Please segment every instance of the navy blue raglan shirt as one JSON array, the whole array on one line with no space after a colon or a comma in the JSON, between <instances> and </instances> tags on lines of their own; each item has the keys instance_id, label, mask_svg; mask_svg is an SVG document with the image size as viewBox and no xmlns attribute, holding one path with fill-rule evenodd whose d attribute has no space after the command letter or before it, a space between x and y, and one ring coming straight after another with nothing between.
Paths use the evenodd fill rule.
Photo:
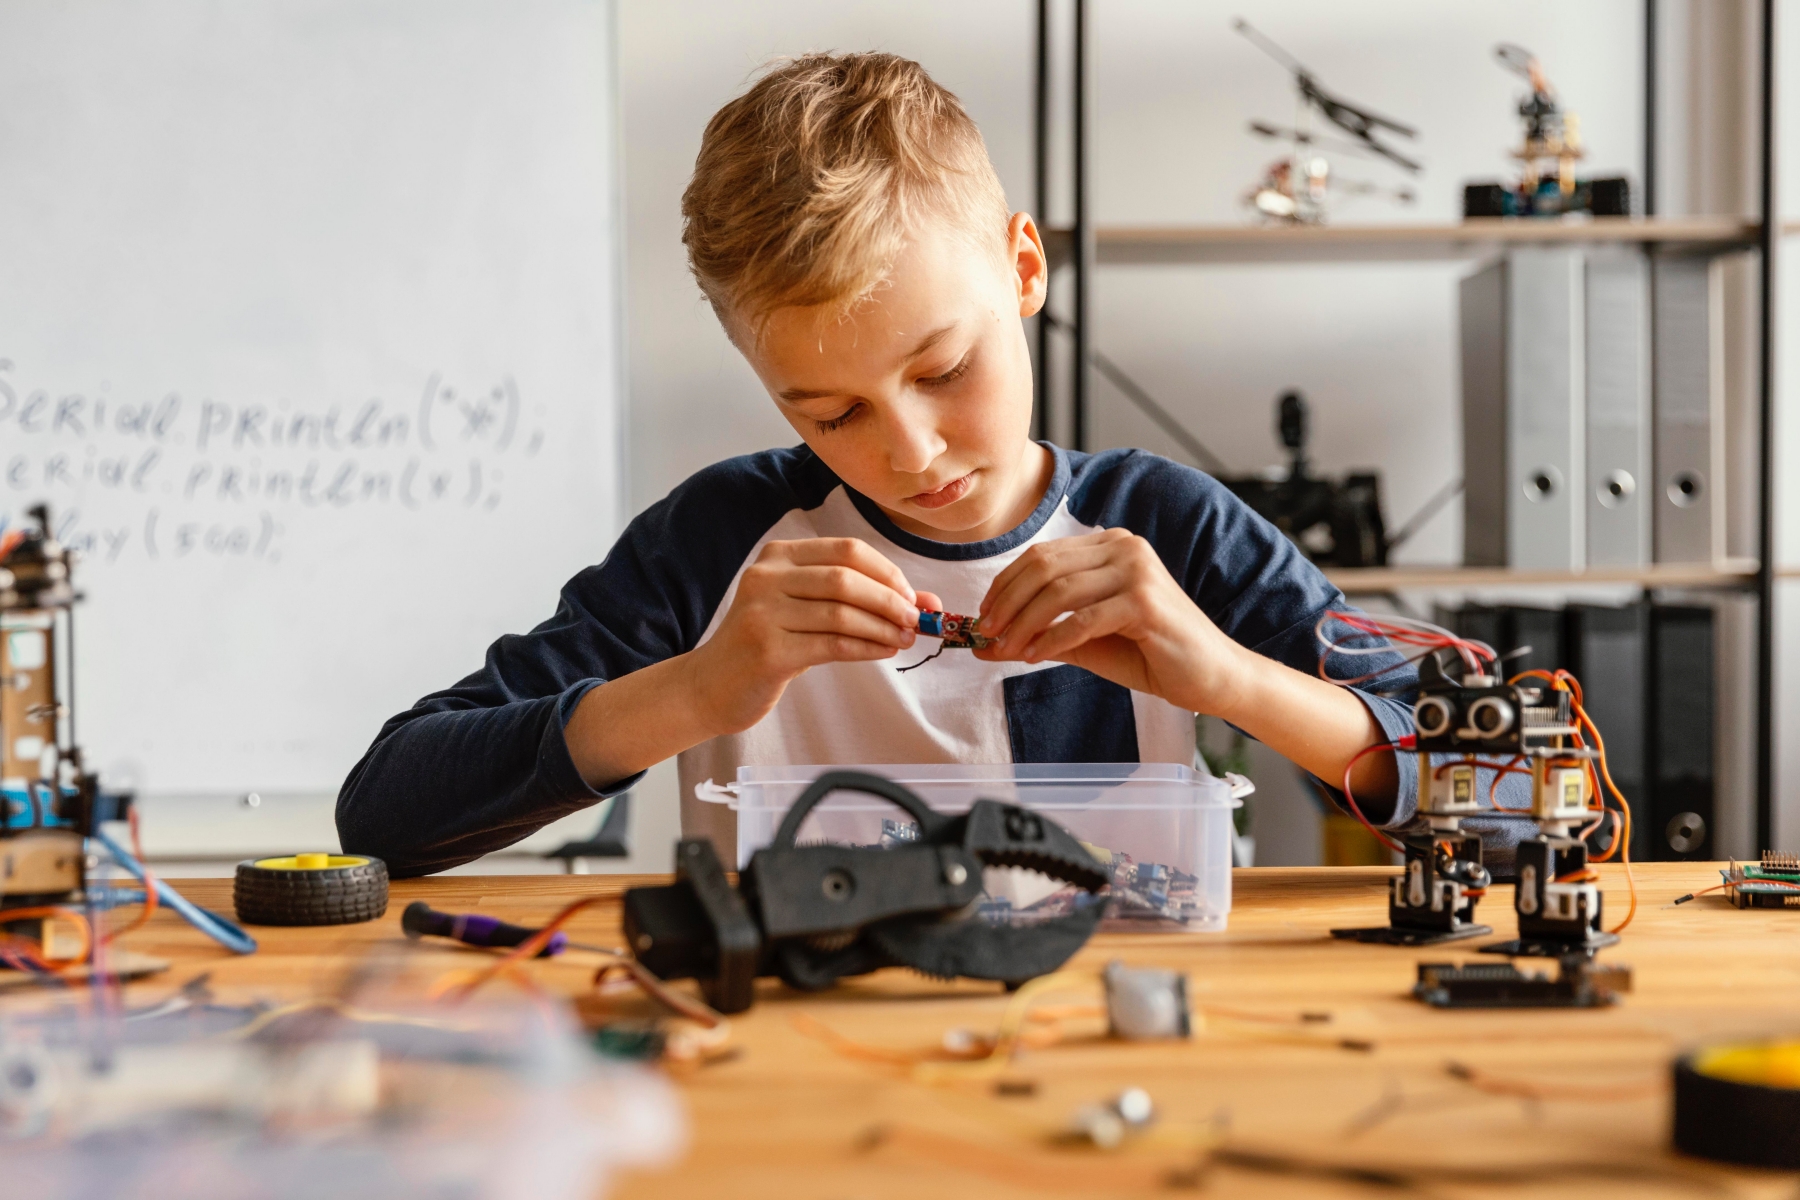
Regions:
<instances>
[{"instance_id":1,"label":"navy blue raglan shirt","mask_svg":"<svg viewBox=\"0 0 1800 1200\"><path fill-rule=\"evenodd\" d=\"M604 561L569 580L555 615L527 634L503 636L490 647L483 668L389 720L339 792L337 823L344 850L380 856L401 876L440 871L510 845L540 827L633 786L636 776L594 790L577 773L564 740L563 727L587 689L703 645L729 608L740 574L768 541L847 536L861 538L897 565L914 588L939 594L949 611L975 613L993 578L1033 543L1120 527L1148 539L1174 578L1224 633L1257 652L1308 673L1318 671L1322 647L1314 633L1322 615L1346 608L1343 596L1286 538L1208 475L1143 451L1076 454L1054 446L1055 477L1036 510L1014 530L984 543L940 543L905 532L803 446L739 457L705 468L631 523ZM684 832L735 846L734 813L695 798L697 784L732 781L742 765L1057 762L1194 762L1194 714L1066 664L987 663L953 650L916 672L897 671L937 647L922 637L913 649L881 662L827 664L802 673L763 722L742 733L715 738L679 756ZM1411 733L1410 692L1417 675L1396 656L1326 662L1334 676L1362 675L1390 662L1398 668L1357 692L1391 740ZM1400 801L1388 824L1403 824L1415 811L1416 756L1399 755Z\"/></svg>"}]
</instances>

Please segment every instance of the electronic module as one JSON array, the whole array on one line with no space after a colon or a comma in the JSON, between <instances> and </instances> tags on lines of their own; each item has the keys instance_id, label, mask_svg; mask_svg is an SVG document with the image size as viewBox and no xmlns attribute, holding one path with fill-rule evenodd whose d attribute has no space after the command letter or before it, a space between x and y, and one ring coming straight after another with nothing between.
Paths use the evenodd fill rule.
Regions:
<instances>
[{"instance_id":1,"label":"electronic module","mask_svg":"<svg viewBox=\"0 0 1800 1200\"><path fill-rule=\"evenodd\" d=\"M993 644L996 639L985 636L979 631L980 618L938 611L921 611L917 632L942 639L944 649L981 649Z\"/></svg>"},{"instance_id":2,"label":"electronic module","mask_svg":"<svg viewBox=\"0 0 1800 1200\"><path fill-rule=\"evenodd\" d=\"M1764 850L1760 864L1732 864L1721 872L1726 897L1736 908L1800 908L1800 856Z\"/></svg>"}]
</instances>

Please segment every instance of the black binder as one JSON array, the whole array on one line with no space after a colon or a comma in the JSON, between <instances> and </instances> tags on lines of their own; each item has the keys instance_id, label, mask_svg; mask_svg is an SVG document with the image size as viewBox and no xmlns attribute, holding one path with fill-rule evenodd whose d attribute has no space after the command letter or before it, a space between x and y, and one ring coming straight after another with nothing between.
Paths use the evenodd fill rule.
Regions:
<instances>
[{"instance_id":1,"label":"black binder","mask_svg":"<svg viewBox=\"0 0 1800 1200\"><path fill-rule=\"evenodd\" d=\"M1634 861L1653 858L1652 826L1654 822L1648 784L1650 773L1647 732L1651 716L1649 662L1651 608L1645 603L1620 608L1571 604L1564 612L1569 669L1582 684L1586 709L1605 742L1608 771L1630 805L1634 820L1631 854ZM1612 829L1604 842L1596 838L1596 850L1611 846Z\"/></svg>"},{"instance_id":2,"label":"black binder","mask_svg":"<svg viewBox=\"0 0 1800 1200\"><path fill-rule=\"evenodd\" d=\"M1651 860L1707 860L1715 857L1715 735L1714 610L1705 606L1655 606L1651 611L1650 633L1651 737L1649 748Z\"/></svg>"}]
</instances>

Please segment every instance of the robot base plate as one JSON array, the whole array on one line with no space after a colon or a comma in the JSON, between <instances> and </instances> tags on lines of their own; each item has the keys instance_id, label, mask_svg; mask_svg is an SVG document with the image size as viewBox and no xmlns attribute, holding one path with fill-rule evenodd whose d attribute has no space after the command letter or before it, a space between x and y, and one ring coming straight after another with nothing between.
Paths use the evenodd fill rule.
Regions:
<instances>
[{"instance_id":1,"label":"robot base plate","mask_svg":"<svg viewBox=\"0 0 1800 1200\"><path fill-rule=\"evenodd\" d=\"M1494 932L1490 926L1473 924L1454 931L1415 930L1393 926L1335 929L1331 931L1333 938L1368 943L1415 947L1432 945L1490 935Z\"/></svg>"}]
</instances>

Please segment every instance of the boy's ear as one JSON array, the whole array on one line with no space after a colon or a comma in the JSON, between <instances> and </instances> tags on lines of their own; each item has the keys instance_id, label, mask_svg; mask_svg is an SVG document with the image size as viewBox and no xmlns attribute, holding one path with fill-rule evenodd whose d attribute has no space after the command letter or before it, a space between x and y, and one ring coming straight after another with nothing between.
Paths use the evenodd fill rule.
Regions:
<instances>
[{"instance_id":1,"label":"boy's ear","mask_svg":"<svg viewBox=\"0 0 1800 1200\"><path fill-rule=\"evenodd\" d=\"M1049 264L1040 233L1033 218L1026 212L1014 213L1009 223L1007 234L1008 258L1017 279L1019 298L1019 316L1032 317L1043 308L1047 297Z\"/></svg>"}]
</instances>

